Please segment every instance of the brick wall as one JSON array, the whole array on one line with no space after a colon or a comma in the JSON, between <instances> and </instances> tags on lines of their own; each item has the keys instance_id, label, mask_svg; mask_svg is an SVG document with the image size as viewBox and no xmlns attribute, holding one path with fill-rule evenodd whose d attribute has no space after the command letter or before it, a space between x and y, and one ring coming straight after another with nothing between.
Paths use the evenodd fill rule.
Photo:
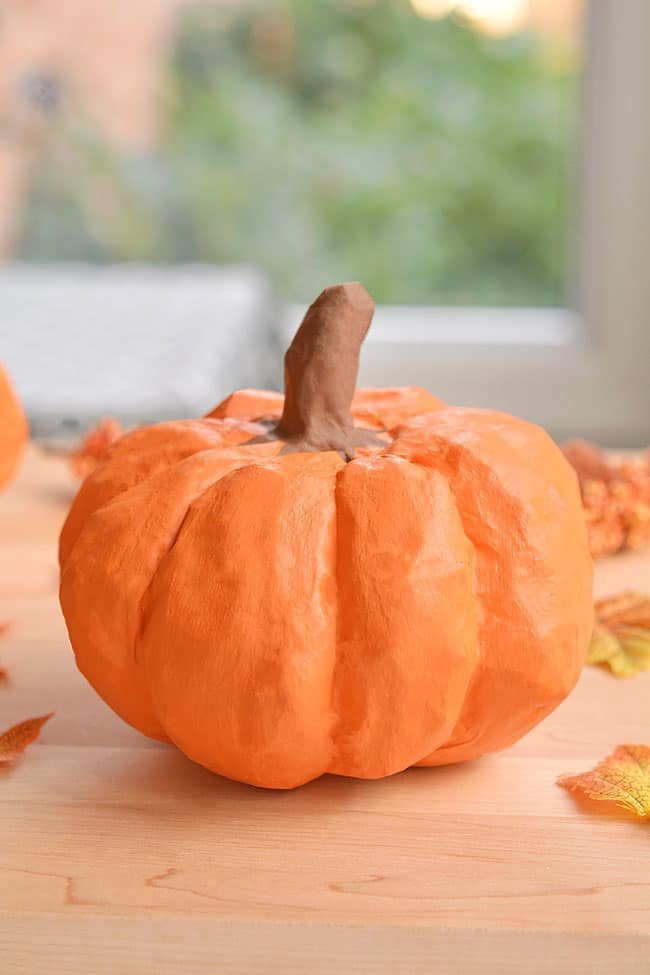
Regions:
<instances>
[{"instance_id":1,"label":"brick wall","mask_svg":"<svg viewBox=\"0 0 650 975\"><path fill-rule=\"evenodd\" d=\"M152 145L158 132L161 114L161 73L174 25L177 9L188 0L0 0L0 257L11 254L30 167L46 134L48 113L63 99L67 110L84 119L112 143L137 151Z\"/></svg>"}]
</instances>

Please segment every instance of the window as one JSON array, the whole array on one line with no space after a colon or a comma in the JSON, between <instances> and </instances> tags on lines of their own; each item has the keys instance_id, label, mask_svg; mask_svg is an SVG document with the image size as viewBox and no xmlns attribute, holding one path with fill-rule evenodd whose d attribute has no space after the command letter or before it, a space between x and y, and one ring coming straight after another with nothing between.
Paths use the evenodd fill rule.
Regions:
<instances>
[{"instance_id":1,"label":"window","mask_svg":"<svg viewBox=\"0 0 650 975\"><path fill-rule=\"evenodd\" d=\"M283 299L305 300L334 279L360 278L382 304L505 306L556 306L567 301L570 285L568 253L581 62L580 0L331 0L266 0L257 3L214 1L180 6L174 28L153 30L152 21L168 18L168 4L146 4L140 45L124 49L117 28L104 40L113 62L158 63L160 98L155 99L150 78L133 76L140 103L130 124L131 98L121 99L115 71L91 87L89 71L61 69L68 98L51 130L45 164L34 174L17 249L23 259L81 258L104 261L247 261L266 269Z\"/></svg>"},{"instance_id":2,"label":"window","mask_svg":"<svg viewBox=\"0 0 650 975\"><path fill-rule=\"evenodd\" d=\"M72 0L37 45L26 45L19 83L5 100L5 140L13 145L10 203L0 224L0 250L27 261L251 263L269 273L276 294L286 302L286 328L294 327L302 303L333 279L360 278L381 304L362 367L365 382L419 382L451 401L503 407L544 423L560 436L578 431L614 441L648 437L648 401L639 371L648 357L648 287L641 255L649 253L649 77L650 8L644 0L345 0L151 0L139 5L120 0L89 5ZM33 9L13 3L8 25L14 53L33 29ZM101 46L83 40L101 33Z\"/></svg>"}]
</instances>

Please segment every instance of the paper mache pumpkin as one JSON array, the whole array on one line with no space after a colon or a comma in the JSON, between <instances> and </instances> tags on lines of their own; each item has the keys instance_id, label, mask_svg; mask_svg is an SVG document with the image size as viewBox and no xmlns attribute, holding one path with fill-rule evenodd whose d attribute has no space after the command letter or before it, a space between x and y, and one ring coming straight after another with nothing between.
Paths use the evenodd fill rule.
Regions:
<instances>
[{"instance_id":1,"label":"paper mache pumpkin","mask_svg":"<svg viewBox=\"0 0 650 975\"><path fill-rule=\"evenodd\" d=\"M14 475L28 437L28 425L19 400L9 377L7 373L0 362L0 491L6 487L12 479Z\"/></svg>"},{"instance_id":2,"label":"paper mache pumpkin","mask_svg":"<svg viewBox=\"0 0 650 975\"><path fill-rule=\"evenodd\" d=\"M572 689L585 661L592 622L592 569L575 473L547 434L534 424L491 410L451 408L419 388L355 389L360 347L372 319L374 303L361 284L328 287L311 306L285 357L285 395L257 390L236 391L205 417L143 427L122 438L79 490L60 537L61 601L78 666L105 701L129 723L150 737L175 743L189 758L231 779L272 788L292 788L327 773L375 779L404 769L463 761L508 746L545 717Z\"/></svg>"}]
</instances>

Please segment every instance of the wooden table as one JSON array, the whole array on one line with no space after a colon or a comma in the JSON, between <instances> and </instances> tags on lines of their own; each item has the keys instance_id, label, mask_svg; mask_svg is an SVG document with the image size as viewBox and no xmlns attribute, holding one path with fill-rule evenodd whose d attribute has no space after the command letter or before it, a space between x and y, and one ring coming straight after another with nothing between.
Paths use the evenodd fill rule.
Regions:
<instances>
[{"instance_id":1,"label":"wooden table","mask_svg":"<svg viewBox=\"0 0 650 975\"><path fill-rule=\"evenodd\" d=\"M377 784L328 777L291 793L268 793L223 780L190 763L172 748L147 741L118 720L77 674L57 602L56 537L74 489L63 462L30 450L19 481L0 500L0 619L11 619L11 630L0 643L0 660L10 669L11 684L0 688L0 726L55 709L56 715L19 765L0 774L0 972L98 975L247 972L300 973L533 973L650 974L650 823L601 804L581 802L554 785L557 774L585 770L620 743L650 742L650 674L619 682L600 670L587 667L575 693L548 720L510 751L462 766L407 772ZM650 556L631 555L598 564L598 592L615 592L628 585L650 590Z\"/></svg>"}]
</instances>

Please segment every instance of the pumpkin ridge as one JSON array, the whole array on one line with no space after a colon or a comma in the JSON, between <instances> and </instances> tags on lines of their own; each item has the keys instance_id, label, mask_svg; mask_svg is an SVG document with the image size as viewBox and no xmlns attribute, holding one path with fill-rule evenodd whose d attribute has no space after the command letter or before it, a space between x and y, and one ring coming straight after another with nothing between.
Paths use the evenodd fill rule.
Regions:
<instances>
[{"instance_id":1,"label":"pumpkin ridge","mask_svg":"<svg viewBox=\"0 0 650 975\"><path fill-rule=\"evenodd\" d=\"M131 502L129 495L142 498L146 504L151 488L151 482L168 480L174 468L184 465L188 468L198 462L206 464L205 454L214 453L214 461L223 460L223 451L217 447L195 453L180 459L168 467L162 468L150 477L134 485L110 499L103 505L91 512L85 520L62 568L60 588L62 592L66 581L66 571L79 540L84 540L88 530L95 531L95 521L112 508L127 508ZM147 678L146 671L138 657L138 648L140 643L143 621L143 604L161 565L178 540L182 526L193 503L214 485L219 475L195 494L183 513L177 529L171 542L162 552L138 601L138 607L133 609L137 619L133 637L128 643L127 666L134 668L134 682L146 692L150 712L156 719L158 725L165 734L164 740L170 740L158 716ZM131 513L121 530L136 530L138 526L132 524L133 518ZM114 708L114 701L98 689L98 693ZM86 673L85 666L77 660L80 670L93 682ZM207 471L208 476L220 473L219 469ZM138 729L152 737L161 737L145 731L141 727ZM176 472L174 476L184 478L183 473ZM86 544L93 542L92 533L89 540Z\"/></svg>"},{"instance_id":2,"label":"pumpkin ridge","mask_svg":"<svg viewBox=\"0 0 650 975\"><path fill-rule=\"evenodd\" d=\"M449 486L441 473L409 463L407 458L385 453L352 461L340 472L338 510L344 534L343 583L339 585L340 614L335 707L341 710L334 734L336 748L329 772L371 779L398 772L418 762L449 734L462 705L473 668L467 662L477 657L477 632L475 606L460 614L445 609L450 599L457 609L460 601L472 599L471 565L475 555L457 514ZM382 581L393 563L400 571L398 591L405 594L406 602L376 604ZM415 681L418 687L411 699L412 710L390 706L395 684L406 688ZM385 549L378 527L382 518L390 517L392 543ZM389 483L390 506L380 513L376 510L377 489L381 494ZM383 754L376 748L378 734L391 748ZM452 543L454 555L449 559L442 540ZM433 533L424 527L435 512ZM363 518L364 506L369 511L370 523ZM348 643L342 643L341 625ZM356 579L351 588L348 573ZM402 532L406 547L399 545ZM442 675L439 688L435 673ZM359 603L354 597L358 585Z\"/></svg>"},{"instance_id":3,"label":"pumpkin ridge","mask_svg":"<svg viewBox=\"0 0 650 975\"><path fill-rule=\"evenodd\" d=\"M259 571L251 589L244 563L231 561L227 543L220 545L215 562L220 579L233 584L204 590L204 575L200 569L224 531L238 533L244 528L250 541L257 538L267 557L276 544L276 526L267 531L265 524L269 511L259 505L251 518L238 502L243 489L251 498L259 489L260 480L271 483L280 506L298 511L302 502L302 482L312 480L301 458L288 456L236 469L218 480L203 499L194 501L196 518L185 525L169 558L160 564L146 616L143 642L152 655L145 662L152 675L157 711L168 734L191 759L231 778L233 757L251 747L258 749L259 771L241 772L244 780L256 785L269 784L263 774L268 760L278 789L292 787L325 773L332 745L328 717L328 688L335 656L334 634L330 609L333 602L332 558L334 465L341 465L339 458L312 456L308 463L318 467L318 487L305 486L309 510L307 536L325 541L323 549L305 542L299 530L289 536L297 554L307 546L315 571L294 581L316 608L317 632L327 633L326 643L306 626L285 625L296 589L293 580L274 561L268 563L269 577L281 573L285 583L281 605L271 629L246 623L263 615L264 599L273 593ZM208 643L202 642L207 627L193 625L198 615L191 609L187 629L178 606L194 606L209 593L215 602L212 633ZM286 684L287 710L282 709L283 694L268 684L268 669L286 665L296 674ZM181 676L173 672L173 664L161 634L168 625L174 629L176 645L183 646ZM294 755L282 769L276 725L293 728L290 744ZM185 562L196 566L191 589L172 583L177 568ZM241 668L238 688L220 682L230 658L238 659ZM304 682L312 697L311 709L305 712L300 693L293 689ZM216 529L205 546L194 548L198 538L211 524ZM317 751L301 750L303 727L307 740L317 744ZM261 742L257 719L269 727L266 742ZM259 671L258 698L251 697L251 681ZM179 718L178 708L185 687L185 717ZM190 675L196 669L205 678L196 684ZM289 643L297 634L300 641L291 652ZM299 528L300 516L294 514L295 527ZM206 665L211 677L205 679Z\"/></svg>"},{"instance_id":4,"label":"pumpkin ridge","mask_svg":"<svg viewBox=\"0 0 650 975\"><path fill-rule=\"evenodd\" d=\"M334 659L329 682L328 707L330 723L329 737L330 741L330 756L327 768L327 774L331 774L331 769L337 755L337 739L336 730L342 718L336 706L337 671L340 665L340 618L339 581L341 570L341 562L339 556L339 515L338 492L339 480L345 468L341 468L336 472L332 482L332 492L334 508L334 534L333 547L334 565L333 569L334 587L334 606L333 611L335 615L334 634Z\"/></svg>"},{"instance_id":5,"label":"pumpkin ridge","mask_svg":"<svg viewBox=\"0 0 650 975\"><path fill-rule=\"evenodd\" d=\"M341 665L340 640L341 625L339 593L339 582L342 571L342 561L340 557L339 546L340 531L339 492L339 482L342 476L344 468L337 471L333 482L335 515L334 526L334 550L335 610L336 614L335 629L335 643L334 664L331 675L329 697L331 754L328 769L329 774L338 758L339 747L337 731L342 721L342 715L336 705L338 672Z\"/></svg>"},{"instance_id":6,"label":"pumpkin ridge","mask_svg":"<svg viewBox=\"0 0 650 975\"><path fill-rule=\"evenodd\" d=\"M133 645L133 666L140 671L141 679L146 689L147 696L151 706L151 710L168 741L175 743L161 718L155 697L153 693L149 678L149 674L146 662L141 659L141 647L143 634L146 623L145 617L147 600L161 566L173 550L181 534L182 529L187 519L191 506L188 505L172 541L154 568L148 583L140 598L137 612L138 620Z\"/></svg>"},{"instance_id":7,"label":"pumpkin ridge","mask_svg":"<svg viewBox=\"0 0 650 975\"><path fill-rule=\"evenodd\" d=\"M410 463L431 470L436 470L443 475L448 486L463 532L472 552L472 597L478 605L476 637L476 646L477 654L474 668L467 681L464 697L460 700L459 705L452 728L452 734L460 719L466 701L478 676L483 657L483 643L481 639L481 623L484 613L483 598L479 590L478 581L480 551L483 546L467 529L467 520L460 504L452 482L447 475L444 469L428 467L417 458L408 458ZM414 765L419 765L432 755L447 747L447 742L441 742L434 752L423 755ZM475 739L481 734L481 730L477 730L471 740Z\"/></svg>"},{"instance_id":8,"label":"pumpkin ridge","mask_svg":"<svg viewBox=\"0 0 650 975\"><path fill-rule=\"evenodd\" d=\"M138 622L133 645L133 665L140 668L152 710L160 726L170 742L180 748L161 718L155 695L153 694L149 678L149 671L146 660L141 660L141 649L148 616L148 603L151 591L162 568L172 554L182 535L182 531L194 507L200 503L208 492L220 481L239 472L244 468L262 466L257 464L250 464L244 456L241 465L227 471L213 480L193 497L187 506L172 539L155 566L145 589L140 598L137 612ZM139 487L162 473L180 465L192 458L212 450L220 456L224 453L223 448L215 447L203 451L199 451L175 462L167 468L157 472L131 488L127 489L126 493Z\"/></svg>"},{"instance_id":9,"label":"pumpkin ridge","mask_svg":"<svg viewBox=\"0 0 650 975\"><path fill-rule=\"evenodd\" d=\"M141 644L145 621L145 608L148 597L159 570L165 560L169 557L178 541L191 509L193 502L204 495L209 488L206 488L188 505L183 515L171 541L156 564L149 580L139 600L139 605L137 614L139 619L134 640L133 651L133 663L137 666L143 662L139 659L138 650Z\"/></svg>"},{"instance_id":10,"label":"pumpkin ridge","mask_svg":"<svg viewBox=\"0 0 650 975\"><path fill-rule=\"evenodd\" d=\"M463 448L443 440L440 455L443 462L441 467L436 467L445 477L450 489L464 532L474 551L474 596L479 606L477 641L478 654L474 670L468 682L465 699L462 703L450 739L440 744L435 752L423 757L418 764L423 764L450 748L457 749L468 747L480 739L486 731L486 727L475 727L471 734L457 738L454 734L462 715L466 702L472 694L480 676L485 657L484 647L485 641L483 634L485 618L489 615L489 610L486 606L486 599L479 586L479 576L484 573L490 579L491 573L484 565L486 552L491 552L494 558L499 558L498 549L478 538L468 525L469 518L459 501L453 478L448 475L458 475ZM487 482L495 484L501 494L505 493L499 479L487 465L480 464L480 476ZM428 467L418 455L412 457L412 462L421 466ZM525 537L519 528L519 542L525 545ZM512 588L512 581L509 574L509 581Z\"/></svg>"},{"instance_id":11,"label":"pumpkin ridge","mask_svg":"<svg viewBox=\"0 0 650 975\"><path fill-rule=\"evenodd\" d=\"M146 623L147 603L156 578L164 563L170 556L181 537L183 529L194 507L199 504L208 492L220 481L238 473L243 469L262 465L248 463L243 457L242 464L218 476L192 498L183 515L172 540L156 564L148 583L139 601L138 614L138 624L134 640L133 653L133 660L134 666L141 667L151 706L158 722L170 741L174 741L160 717L155 698L152 693L148 677L147 663L138 658L138 651L141 646ZM198 454L208 453L211 449L223 457L223 451L217 447L203 451L199 451L189 456L194 459ZM186 457L169 467L175 467L187 461L190 457ZM165 472L171 468L164 468Z\"/></svg>"},{"instance_id":12,"label":"pumpkin ridge","mask_svg":"<svg viewBox=\"0 0 650 975\"><path fill-rule=\"evenodd\" d=\"M503 620L504 631L511 634L509 656L516 667L513 633L521 633L521 648L529 646L529 653L541 652L544 663L549 655L548 642L530 631L529 611L515 596L526 591L516 570L520 562L535 559L535 550L531 543L527 510L516 490L490 463L495 442L504 449L506 458L525 448L510 436L512 418L491 411L449 409L436 416L425 429L418 429L417 422L409 429L403 427L392 448L399 454L412 452L414 462L429 467L432 461L448 480L454 497L459 495L454 481L460 477L463 481L494 485L497 503L491 519L486 522L477 495L465 487L473 512L461 503L457 505L465 531L476 551L477 579L483 577L489 584L483 593L477 587L477 597L482 608L478 658L474 678L470 683L465 704L466 716L454 735L421 763L425 765L449 763L479 756L487 751L508 747L542 718L538 715L550 713L559 702L553 678L553 695L544 699L544 685L551 679L545 674L542 683L532 681L525 669L515 671L522 699L541 698L537 707L530 711L529 720L513 722L487 713L477 725L480 716L472 711L472 702L477 701L477 687L493 684L502 670L492 659L494 651L494 607L503 604L503 592L508 594L506 601L510 615ZM479 449L487 452L487 456L477 456L472 446L455 440L458 432L454 425L449 430L445 425L445 413L454 421L470 419L480 412L487 439ZM487 538L478 537L472 523L488 524L490 534L495 531L495 524L506 526L511 558L504 559L503 552ZM555 446L546 433L535 424L525 424L533 439L525 446L538 452ZM464 476L461 467L464 458L466 466ZM491 434L496 434L496 441L490 441ZM499 568L498 574L490 564ZM497 726L500 731L495 742Z\"/></svg>"}]
</instances>

